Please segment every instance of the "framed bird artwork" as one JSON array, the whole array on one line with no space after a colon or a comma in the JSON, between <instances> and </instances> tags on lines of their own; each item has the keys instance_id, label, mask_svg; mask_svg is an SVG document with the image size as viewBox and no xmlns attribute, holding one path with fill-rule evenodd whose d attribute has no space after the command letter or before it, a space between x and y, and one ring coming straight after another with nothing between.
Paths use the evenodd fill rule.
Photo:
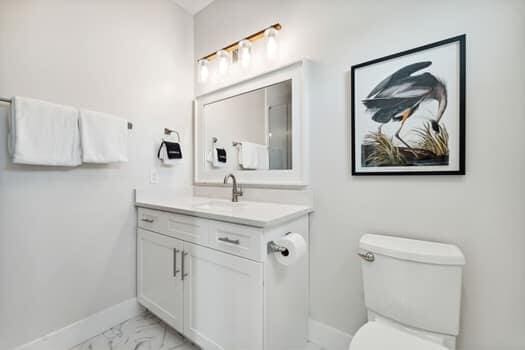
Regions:
<instances>
[{"instance_id":1,"label":"framed bird artwork","mask_svg":"<svg viewBox=\"0 0 525 350\"><path fill-rule=\"evenodd\" d=\"M351 161L352 175L465 175L465 50L466 36L462 35L352 66L351 71Z\"/></svg>"}]
</instances>

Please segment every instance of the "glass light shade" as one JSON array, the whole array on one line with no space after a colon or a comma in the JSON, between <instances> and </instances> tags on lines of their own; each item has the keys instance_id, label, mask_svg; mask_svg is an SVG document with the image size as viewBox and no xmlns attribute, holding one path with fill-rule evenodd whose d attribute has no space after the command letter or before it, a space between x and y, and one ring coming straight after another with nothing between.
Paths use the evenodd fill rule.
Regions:
<instances>
[{"instance_id":1,"label":"glass light shade","mask_svg":"<svg viewBox=\"0 0 525 350\"><path fill-rule=\"evenodd\" d=\"M271 59L275 59L277 55L278 51L278 44L277 35L278 31L275 28L271 27L267 29L266 29L264 33L264 34L266 41L266 53L268 58Z\"/></svg>"},{"instance_id":2,"label":"glass light shade","mask_svg":"<svg viewBox=\"0 0 525 350\"><path fill-rule=\"evenodd\" d=\"M209 73L208 64L208 60L206 59L202 59L198 61L198 68L199 82L204 83L208 80Z\"/></svg>"},{"instance_id":3,"label":"glass light shade","mask_svg":"<svg viewBox=\"0 0 525 350\"><path fill-rule=\"evenodd\" d=\"M228 51L224 50L221 50L217 52L218 62L218 70L220 75L225 75L228 71L230 65L231 59L231 57Z\"/></svg>"},{"instance_id":4,"label":"glass light shade","mask_svg":"<svg viewBox=\"0 0 525 350\"><path fill-rule=\"evenodd\" d=\"M252 43L248 40L243 40L239 42L239 59L241 63L241 64L244 68L248 67L251 61L251 53Z\"/></svg>"}]
</instances>

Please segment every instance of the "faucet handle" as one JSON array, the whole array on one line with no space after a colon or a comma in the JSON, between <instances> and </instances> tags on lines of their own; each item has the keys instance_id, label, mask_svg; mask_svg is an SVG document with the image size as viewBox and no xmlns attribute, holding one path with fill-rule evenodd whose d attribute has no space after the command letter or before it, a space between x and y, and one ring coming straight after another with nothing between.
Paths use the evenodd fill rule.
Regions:
<instances>
[{"instance_id":1,"label":"faucet handle","mask_svg":"<svg viewBox=\"0 0 525 350\"><path fill-rule=\"evenodd\" d=\"M237 194L240 196L244 195L243 194L243 189L241 184L238 184Z\"/></svg>"}]
</instances>

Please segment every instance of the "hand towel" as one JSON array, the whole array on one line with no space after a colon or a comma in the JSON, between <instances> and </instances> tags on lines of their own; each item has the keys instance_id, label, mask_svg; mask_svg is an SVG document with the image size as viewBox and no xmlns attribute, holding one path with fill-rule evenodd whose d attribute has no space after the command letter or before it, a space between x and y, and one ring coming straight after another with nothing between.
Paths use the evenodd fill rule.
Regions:
<instances>
[{"instance_id":1,"label":"hand towel","mask_svg":"<svg viewBox=\"0 0 525 350\"><path fill-rule=\"evenodd\" d=\"M250 170L258 170L256 169L264 170L269 168L269 159L267 147L266 145L242 141L239 151L239 163L243 169Z\"/></svg>"},{"instance_id":2,"label":"hand towel","mask_svg":"<svg viewBox=\"0 0 525 350\"><path fill-rule=\"evenodd\" d=\"M269 170L269 151L267 146L263 145L259 145L257 148L258 165L257 169L260 170Z\"/></svg>"},{"instance_id":3,"label":"hand towel","mask_svg":"<svg viewBox=\"0 0 525 350\"><path fill-rule=\"evenodd\" d=\"M12 100L9 120L8 149L14 163L53 166L78 166L81 162L80 140L78 127L79 113L77 109L72 107L59 105L34 99L16 96Z\"/></svg>"},{"instance_id":4,"label":"hand towel","mask_svg":"<svg viewBox=\"0 0 525 350\"><path fill-rule=\"evenodd\" d=\"M101 163L124 162L128 162L127 147L127 121L122 118L103 113L84 110L80 110L80 129L82 153L82 160L86 163Z\"/></svg>"},{"instance_id":5,"label":"hand towel","mask_svg":"<svg viewBox=\"0 0 525 350\"><path fill-rule=\"evenodd\" d=\"M157 156L165 165L175 165L183 158L180 144L177 142L171 142L163 140L159 148Z\"/></svg>"},{"instance_id":6,"label":"hand towel","mask_svg":"<svg viewBox=\"0 0 525 350\"><path fill-rule=\"evenodd\" d=\"M214 146L213 149L213 155L212 163L213 167L217 168L221 168L226 166L227 162L227 154L226 149L222 147Z\"/></svg>"}]
</instances>

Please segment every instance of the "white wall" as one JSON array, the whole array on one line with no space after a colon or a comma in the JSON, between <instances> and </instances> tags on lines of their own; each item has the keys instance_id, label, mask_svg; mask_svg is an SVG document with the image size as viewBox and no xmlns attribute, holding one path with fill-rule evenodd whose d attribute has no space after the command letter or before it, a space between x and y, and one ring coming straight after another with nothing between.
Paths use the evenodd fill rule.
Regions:
<instances>
[{"instance_id":1,"label":"white wall","mask_svg":"<svg viewBox=\"0 0 525 350\"><path fill-rule=\"evenodd\" d=\"M176 188L191 188L192 146L191 131L191 101L193 93L193 19L169 0L114 0L92 1L44 0L0 0L0 96L22 95L117 114L134 122L134 128L130 133L130 160L127 164L104 166L83 166L72 169L64 169L13 165L8 160L6 148L6 107L0 107L0 349L7 349L34 339L122 301L135 296L135 212L133 206L133 188L148 186L150 168L159 168L161 183ZM181 131L186 162L174 169L160 169L155 158L156 147L165 126Z\"/></svg>"},{"instance_id":2,"label":"white wall","mask_svg":"<svg viewBox=\"0 0 525 350\"><path fill-rule=\"evenodd\" d=\"M467 258L464 280L464 293L459 350L520 349L525 348L525 201L524 174L525 86L523 60L525 56L525 3L519 0L433 1L409 0L383 1L333 0L329 1L313 0L217 0L195 17L195 56L200 57L276 22L283 24L281 60L273 65L303 57L309 57L316 61L311 127L311 187L314 192L316 211L312 218L311 273L311 314L313 318L352 334L364 323L365 316L359 259L355 256L360 236L366 232L387 233L459 244ZM349 72L351 65L463 33L467 35L467 175L448 177L353 177L349 176L348 151ZM229 82L267 68L269 64L261 60L251 71L232 75ZM195 87L198 93L214 88L218 83Z\"/></svg>"}]
</instances>

